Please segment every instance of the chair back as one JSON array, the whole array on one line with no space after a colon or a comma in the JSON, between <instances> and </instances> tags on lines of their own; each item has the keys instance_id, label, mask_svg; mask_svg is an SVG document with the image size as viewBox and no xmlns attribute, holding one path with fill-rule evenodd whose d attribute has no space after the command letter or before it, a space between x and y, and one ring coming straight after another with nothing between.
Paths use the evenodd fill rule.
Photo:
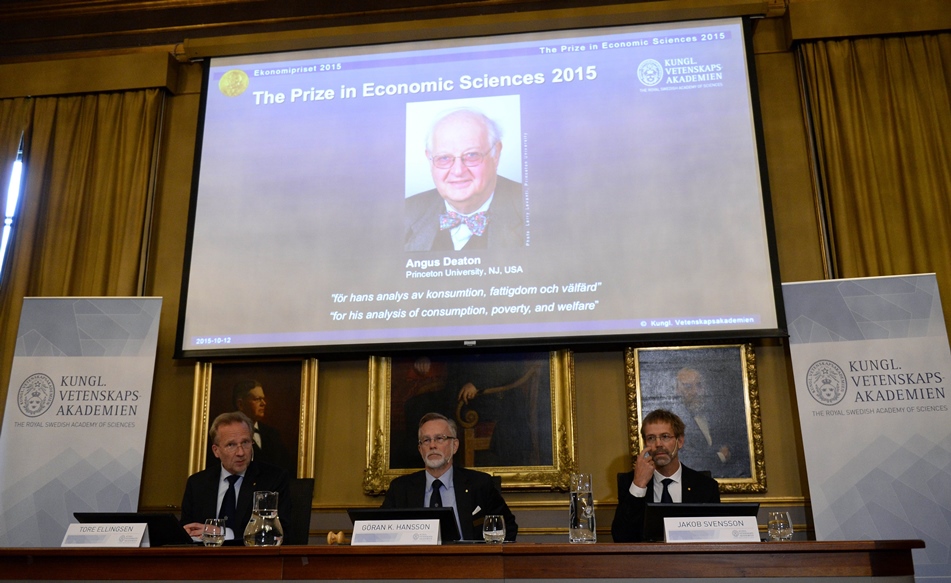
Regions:
<instances>
[{"instance_id":1,"label":"chair back","mask_svg":"<svg viewBox=\"0 0 951 583\"><path fill-rule=\"evenodd\" d=\"M293 515L286 521L282 520L282 525L284 529L284 536L283 545L309 545L309 538L313 496L315 482L314 478L296 478L290 481L291 510Z\"/></svg>"}]
</instances>

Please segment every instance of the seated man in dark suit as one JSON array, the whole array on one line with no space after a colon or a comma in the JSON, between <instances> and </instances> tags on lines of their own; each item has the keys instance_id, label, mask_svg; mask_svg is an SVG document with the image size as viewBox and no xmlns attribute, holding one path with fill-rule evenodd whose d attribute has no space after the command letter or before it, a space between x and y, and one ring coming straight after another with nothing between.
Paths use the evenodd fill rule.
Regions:
<instances>
[{"instance_id":1,"label":"seated man in dark suit","mask_svg":"<svg viewBox=\"0 0 951 583\"><path fill-rule=\"evenodd\" d=\"M278 516L285 528L284 522L292 519L290 500L289 476L285 470L253 459L252 439L253 423L245 414L236 411L221 414L213 421L209 432L213 454L220 460L220 464L212 464L188 478L182 502L181 523L191 537L200 537L205 519L217 517L227 519L226 545L242 545L245 528L250 519L253 506L253 492L258 491L278 491Z\"/></svg>"},{"instance_id":2,"label":"seated man in dark suit","mask_svg":"<svg viewBox=\"0 0 951 583\"><path fill-rule=\"evenodd\" d=\"M490 474L453 466L453 456L458 449L457 428L453 421L438 413L428 413L420 420L418 432L419 442L418 448L427 469L393 479L387 492L382 508L453 507L462 540L482 540L482 523L487 515L500 515L504 517L507 541L515 541L518 527L514 516L493 483Z\"/></svg>"},{"instance_id":3,"label":"seated man in dark suit","mask_svg":"<svg viewBox=\"0 0 951 583\"><path fill-rule=\"evenodd\" d=\"M667 410L659 409L650 413L643 419L641 431L645 446L644 452L636 458L633 471L619 476L618 504L612 525L612 535L614 542L639 542L643 540L643 529L644 515L647 502L700 503L714 503L720 501L718 483L710 477L684 466L679 460L678 453L685 441L684 422L675 414Z\"/></svg>"}]
</instances>

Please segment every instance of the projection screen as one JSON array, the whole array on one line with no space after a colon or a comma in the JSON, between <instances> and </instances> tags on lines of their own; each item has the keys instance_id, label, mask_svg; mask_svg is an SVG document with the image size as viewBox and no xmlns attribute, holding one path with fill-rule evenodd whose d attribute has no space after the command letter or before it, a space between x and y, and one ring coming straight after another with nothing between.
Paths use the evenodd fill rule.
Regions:
<instances>
[{"instance_id":1,"label":"projection screen","mask_svg":"<svg viewBox=\"0 0 951 583\"><path fill-rule=\"evenodd\" d=\"M783 333L770 221L743 21L727 19L338 48L211 59L207 70L179 327L178 355L354 351L387 348L565 344L663 338L770 336ZM467 224L476 195L484 197L482 227Z\"/></svg>"}]
</instances>

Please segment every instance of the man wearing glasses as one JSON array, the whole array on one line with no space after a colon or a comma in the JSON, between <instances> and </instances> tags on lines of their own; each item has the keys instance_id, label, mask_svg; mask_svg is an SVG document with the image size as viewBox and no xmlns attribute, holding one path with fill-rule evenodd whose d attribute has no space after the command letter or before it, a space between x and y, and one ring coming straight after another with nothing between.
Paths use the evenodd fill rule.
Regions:
<instances>
[{"instance_id":1,"label":"man wearing glasses","mask_svg":"<svg viewBox=\"0 0 951 583\"><path fill-rule=\"evenodd\" d=\"M296 472L296 460L285 445L277 428L264 423L267 401L263 387L259 381L251 379L242 379L233 385L232 400L235 409L242 412L253 421L253 437L254 459L281 467L291 473Z\"/></svg>"},{"instance_id":2,"label":"man wearing glasses","mask_svg":"<svg viewBox=\"0 0 951 583\"><path fill-rule=\"evenodd\" d=\"M720 501L718 483L710 477L683 465L679 459L679 450L685 445L684 422L675 414L663 408L650 413L642 420L641 433L645 447L635 460L633 471L620 475L618 479L618 504L612 525L612 535L614 542L639 542L643 540L643 528L644 514L647 502L686 503L714 503Z\"/></svg>"},{"instance_id":3,"label":"man wearing glasses","mask_svg":"<svg viewBox=\"0 0 951 583\"><path fill-rule=\"evenodd\" d=\"M418 432L418 449L425 465L425 470L393 479L381 508L453 507L462 540L482 540L482 524L486 515L503 515L506 527L506 540L514 541L518 532L515 518L488 474L481 472L453 466L453 456L458 448L457 429L453 421L438 413L428 413L420 420Z\"/></svg>"},{"instance_id":4,"label":"man wearing glasses","mask_svg":"<svg viewBox=\"0 0 951 583\"><path fill-rule=\"evenodd\" d=\"M278 491L278 515L285 529L288 521L292 519L291 513L288 475L285 470L253 459L252 421L243 413L237 411L220 414L212 423L209 433L213 455L220 460L220 464L207 464L207 468L188 477L182 503L181 523L191 537L200 538L205 520L209 518L227 518L226 545L242 545L244 530L250 518L253 504L253 491Z\"/></svg>"},{"instance_id":5,"label":"man wearing glasses","mask_svg":"<svg viewBox=\"0 0 951 583\"><path fill-rule=\"evenodd\" d=\"M405 251L480 249L525 246L525 205L521 184L497 175L502 150L501 133L497 123L474 109L457 109L439 118L428 132L425 155L429 162L435 188L407 198L405 212Z\"/></svg>"}]
</instances>

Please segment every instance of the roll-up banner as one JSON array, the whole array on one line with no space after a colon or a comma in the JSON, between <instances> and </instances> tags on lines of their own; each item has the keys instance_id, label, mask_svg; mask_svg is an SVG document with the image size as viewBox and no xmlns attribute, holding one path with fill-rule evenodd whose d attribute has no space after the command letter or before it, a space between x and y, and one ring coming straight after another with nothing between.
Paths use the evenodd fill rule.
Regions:
<instances>
[{"instance_id":1,"label":"roll-up banner","mask_svg":"<svg viewBox=\"0 0 951 583\"><path fill-rule=\"evenodd\" d=\"M951 379L951 356L935 274L835 280L784 284L783 289L805 458L817 540L924 539L927 548L913 550L917 581L951 582L951 414L948 396Z\"/></svg>"},{"instance_id":2,"label":"roll-up banner","mask_svg":"<svg viewBox=\"0 0 951 583\"><path fill-rule=\"evenodd\" d=\"M74 512L137 511L162 298L64 298L24 298L0 438L0 547L59 547Z\"/></svg>"}]
</instances>

